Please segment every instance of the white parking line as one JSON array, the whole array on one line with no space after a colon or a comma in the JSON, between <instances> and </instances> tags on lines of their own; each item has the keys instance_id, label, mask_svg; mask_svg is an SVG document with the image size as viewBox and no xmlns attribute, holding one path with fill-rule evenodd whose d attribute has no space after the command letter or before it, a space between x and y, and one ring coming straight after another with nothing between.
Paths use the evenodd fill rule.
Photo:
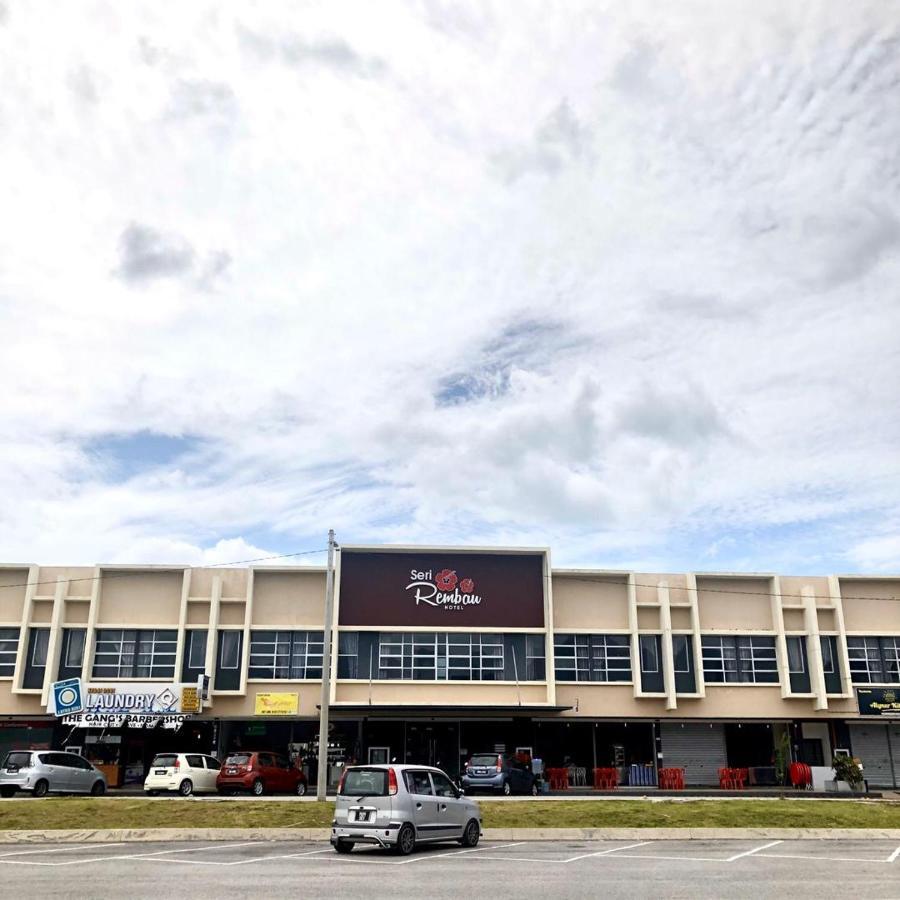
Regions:
<instances>
[{"instance_id":1,"label":"white parking line","mask_svg":"<svg viewBox=\"0 0 900 900\"><path fill-rule=\"evenodd\" d=\"M652 841L646 841L629 845L581 855L573 857L562 861L565 863L569 863L587 858L603 856L638 847L647 845L653 843Z\"/></svg>"},{"instance_id":2,"label":"white parking line","mask_svg":"<svg viewBox=\"0 0 900 900\"><path fill-rule=\"evenodd\" d=\"M482 852L489 849L493 850L519 846L526 842L518 842L514 843L472 848L459 850L455 850L439 854L434 854L422 856L400 861L396 864L401 865L422 861Z\"/></svg>"},{"instance_id":3,"label":"white parking line","mask_svg":"<svg viewBox=\"0 0 900 900\"><path fill-rule=\"evenodd\" d=\"M721 858L709 858L681 856L664 856L644 854L645 855L629 854L617 854L616 858L622 858L642 860L689 861L695 861L723 863L727 861Z\"/></svg>"},{"instance_id":4,"label":"white parking line","mask_svg":"<svg viewBox=\"0 0 900 900\"><path fill-rule=\"evenodd\" d=\"M96 850L96 845L86 845L70 846L48 849L22 850L4 853L0 854L0 859L7 857L34 854L44 854L64 852L76 852L84 850ZM124 842L101 845L103 848L107 847L124 846Z\"/></svg>"},{"instance_id":5,"label":"white parking line","mask_svg":"<svg viewBox=\"0 0 900 900\"><path fill-rule=\"evenodd\" d=\"M740 853L730 857L725 862L733 862L739 859L757 854L761 851L777 845L783 843L783 840L776 840L751 850Z\"/></svg>"},{"instance_id":6,"label":"white parking line","mask_svg":"<svg viewBox=\"0 0 900 900\"><path fill-rule=\"evenodd\" d=\"M900 858L900 847L896 848L892 854L888 857L887 862L893 862Z\"/></svg>"},{"instance_id":7,"label":"white parking line","mask_svg":"<svg viewBox=\"0 0 900 900\"><path fill-rule=\"evenodd\" d=\"M15 865L27 865L49 867L57 867L75 865L83 865L94 862L124 860L151 860L166 855L196 852L207 850L220 850L255 845L263 842L253 841L237 844L217 845L158 851L144 854L123 854L111 856L95 857L58 862L47 862L19 860L0 858L0 864ZM122 844L103 845L104 849L110 846L122 846Z\"/></svg>"},{"instance_id":8,"label":"white parking line","mask_svg":"<svg viewBox=\"0 0 900 900\"><path fill-rule=\"evenodd\" d=\"M815 856L792 854L766 854L760 853L756 855L761 858L781 859L810 860L824 862L854 862L877 863L886 863L890 861L881 859Z\"/></svg>"}]
</instances>

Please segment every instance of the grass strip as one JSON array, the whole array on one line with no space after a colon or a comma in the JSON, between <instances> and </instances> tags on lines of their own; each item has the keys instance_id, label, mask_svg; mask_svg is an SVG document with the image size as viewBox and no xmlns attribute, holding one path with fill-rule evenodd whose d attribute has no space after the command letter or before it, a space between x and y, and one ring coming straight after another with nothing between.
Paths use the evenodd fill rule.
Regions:
<instances>
[{"instance_id":1,"label":"grass strip","mask_svg":"<svg viewBox=\"0 0 900 900\"><path fill-rule=\"evenodd\" d=\"M581 828L622 827L719 827L900 828L900 805L861 800L844 802L816 800L747 800L648 801L636 800L481 802L485 827ZM57 797L0 804L0 830L39 830L127 828L329 827L332 817L333 803L242 801L192 802L178 798L160 800Z\"/></svg>"}]
</instances>

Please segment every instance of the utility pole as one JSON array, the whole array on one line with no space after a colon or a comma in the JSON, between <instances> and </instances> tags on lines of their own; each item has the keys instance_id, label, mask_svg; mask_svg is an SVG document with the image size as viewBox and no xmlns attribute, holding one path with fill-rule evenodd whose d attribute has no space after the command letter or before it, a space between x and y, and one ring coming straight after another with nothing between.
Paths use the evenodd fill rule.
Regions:
<instances>
[{"instance_id":1,"label":"utility pole","mask_svg":"<svg viewBox=\"0 0 900 900\"><path fill-rule=\"evenodd\" d=\"M328 766L328 740L331 675L332 622L334 606L334 564L336 544L334 530L330 529L328 535L328 550L326 580L325 615L323 638L322 680L320 710L317 785L317 800L324 801L326 797Z\"/></svg>"}]
</instances>

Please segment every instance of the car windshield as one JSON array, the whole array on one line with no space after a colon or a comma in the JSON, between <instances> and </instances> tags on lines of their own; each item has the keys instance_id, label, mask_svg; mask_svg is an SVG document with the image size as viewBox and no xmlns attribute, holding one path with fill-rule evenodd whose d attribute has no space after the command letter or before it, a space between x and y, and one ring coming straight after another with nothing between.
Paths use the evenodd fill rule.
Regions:
<instances>
[{"instance_id":1,"label":"car windshield","mask_svg":"<svg viewBox=\"0 0 900 900\"><path fill-rule=\"evenodd\" d=\"M388 792L388 778L386 770L380 769L351 768L346 770L346 774L341 789L341 795L365 795L386 796Z\"/></svg>"},{"instance_id":2,"label":"car windshield","mask_svg":"<svg viewBox=\"0 0 900 900\"><path fill-rule=\"evenodd\" d=\"M226 758L225 765L245 765L249 764L251 758L249 754L231 754Z\"/></svg>"},{"instance_id":3,"label":"car windshield","mask_svg":"<svg viewBox=\"0 0 900 900\"><path fill-rule=\"evenodd\" d=\"M150 766L163 767L173 767L177 759L177 754L157 754L154 758Z\"/></svg>"},{"instance_id":4,"label":"car windshield","mask_svg":"<svg viewBox=\"0 0 900 900\"><path fill-rule=\"evenodd\" d=\"M13 767L18 768L25 768L31 766L31 754L26 752L12 752L8 753L4 763L4 768L9 768Z\"/></svg>"},{"instance_id":5,"label":"car windshield","mask_svg":"<svg viewBox=\"0 0 900 900\"><path fill-rule=\"evenodd\" d=\"M496 754L480 754L472 757L470 764L473 766L496 766L498 757Z\"/></svg>"}]
</instances>

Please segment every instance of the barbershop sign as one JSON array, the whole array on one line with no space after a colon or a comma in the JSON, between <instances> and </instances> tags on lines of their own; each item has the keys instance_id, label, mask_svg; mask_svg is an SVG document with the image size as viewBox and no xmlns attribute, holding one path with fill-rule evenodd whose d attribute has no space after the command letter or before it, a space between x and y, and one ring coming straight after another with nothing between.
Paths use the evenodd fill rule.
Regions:
<instances>
[{"instance_id":1,"label":"barbershop sign","mask_svg":"<svg viewBox=\"0 0 900 900\"><path fill-rule=\"evenodd\" d=\"M365 551L346 548L342 550L339 586L339 624L350 626L519 627L544 627L544 554L540 552L512 553L469 553L457 551Z\"/></svg>"},{"instance_id":2,"label":"barbershop sign","mask_svg":"<svg viewBox=\"0 0 900 900\"><path fill-rule=\"evenodd\" d=\"M126 724L132 728L151 728L160 725L166 728L178 729L191 714L200 711L196 684L132 682L94 682L81 684L79 678L53 684L47 711L60 717L65 725L77 727L120 727Z\"/></svg>"}]
</instances>

